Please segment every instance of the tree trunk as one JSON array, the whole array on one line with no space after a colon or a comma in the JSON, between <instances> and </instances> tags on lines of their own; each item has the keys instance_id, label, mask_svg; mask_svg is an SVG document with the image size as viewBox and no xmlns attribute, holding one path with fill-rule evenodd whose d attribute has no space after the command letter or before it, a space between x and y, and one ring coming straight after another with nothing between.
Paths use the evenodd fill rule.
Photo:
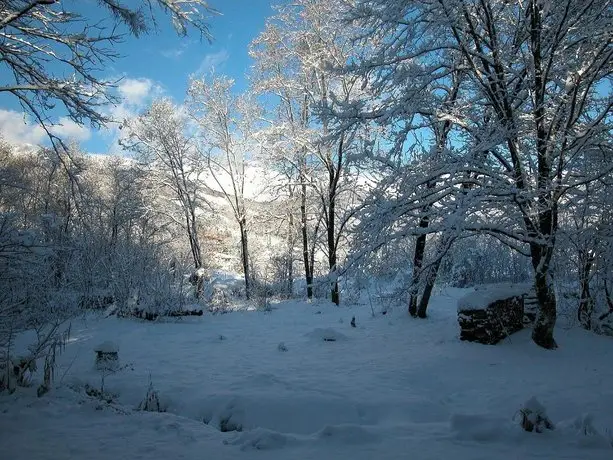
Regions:
<instances>
[{"instance_id":1,"label":"tree trunk","mask_svg":"<svg viewBox=\"0 0 613 460\"><path fill-rule=\"evenodd\" d=\"M417 317L422 318L427 318L427 309L429 302L437 276L440 263L441 262L437 261L434 266L430 268L426 281L426 284L424 288L424 291L420 300L419 305L417 312Z\"/></svg>"},{"instance_id":2,"label":"tree trunk","mask_svg":"<svg viewBox=\"0 0 613 460\"><path fill-rule=\"evenodd\" d=\"M335 278L331 282L331 301L338 306L340 303L340 296L338 280L336 276L337 254L337 248L335 242L335 207L336 209L335 192L334 188L329 190L329 202L327 224L327 240L328 250L329 270L329 274Z\"/></svg>"},{"instance_id":3,"label":"tree trunk","mask_svg":"<svg viewBox=\"0 0 613 460\"><path fill-rule=\"evenodd\" d=\"M535 286L540 308L533 330L532 339L537 345L549 349L558 348L553 335L557 315L555 293L553 288L549 266L553 252L557 227L557 206L551 190L551 156L548 148L547 133L545 125L545 100L544 67L542 56L541 32L543 28L542 19L542 3L532 0L528 7L530 23L530 42L532 59L534 67L534 107L533 114L536 131L537 175L538 198L537 202L538 212L538 232L537 236L546 241L531 244L532 261L535 272Z\"/></svg>"},{"instance_id":4,"label":"tree trunk","mask_svg":"<svg viewBox=\"0 0 613 460\"><path fill-rule=\"evenodd\" d=\"M417 312L417 317L422 318L427 318L427 310L433 290L443 258L451 246L455 238L444 238L441 242L435 259L429 269L423 294L420 300Z\"/></svg>"},{"instance_id":5,"label":"tree trunk","mask_svg":"<svg viewBox=\"0 0 613 460\"><path fill-rule=\"evenodd\" d=\"M301 202L300 206L301 222L302 243L303 253L303 259L307 292L307 297L310 301L313 296L313 268L309 258L308 230L307 225L306 197L307 189L304 177L301 174Z\"/></svg>"},{"instance_id":6,"label":"tree trunk","mask_svg":"<svg viewBox=\"0 0 613 460\"><path fill-rule=\"evenodd\" d=\"M539 304L539 312L533 328L532 338L535 343L540 346L547 349L556 349L557 345L553 335L557 314L556 300L549 265L553 252L553 241L551 244L543 243L531 243L532 262L535 272L535 288L536 294Z\"/></svg>"},{"instance_id":7,"label":"tree trunk","mask_svg":"<svg viewBox=\"0 0 613 460\"><path fill-rule=\"evenodd\" d=\"M426 289L419 307L419 311L423 311L423 316L418 315L418 306L419 281L423 264L427 239L426 233L417 237L414 251L412 280L408 311L411 316L415 316L425 317L425 312L438 270L437 266L431 286L428 290L430 275L428 277L426 288L429 292L426 296ZM444 151L452 124L450 120L446 120L440 125L433 123L436 142L436 155L440 155ZM454 74L453 86L447 103L451 106L455 105L459 92L461 79L458 74ZM430 219L429 214L432 206L428 205L421 210L423 214L419 222L419 227L424 230L428 228ZM426 185L428 190L433 188L437 185L435 181L429 181ZM425 306L423 306L425 296Z\"/></svg>"},{"instance_id":8,"label":"tree trunk","mask_svg":"<svg viewBox=\"0 0 613 460\"><path fill-rule=\"evenodd\" d=\"M287 290L288 298L291 298L293 295L293 279L294 245L294 216L291 210L289 214L288 225L288 232L287 265Z\"/></svg>"},{"instance_id":9,"label":"tree trunk","mask_svg":"<svg viewBox=\"0 0 613 460\"><path fill-rule=\"evenodd\" d=\"M424 259L427 235L424 234L417 237L415 246L413 264L413 270L408 313L414 317L417 315L417 310L419 287L419 281ZM429 224L429 218L427 214L420 219L419 226L421 228L427 228ZM424 208L423 212L427 213L428 209Z\"/></svg>"},{"instance_id":10,"label":"tree trunk","mask_svg":"<svg viewBox=\"0 0 613 460\"><path fill-rule=\"evenodd\" d=\"M193 276L195 281L195 295L196 299L200 299L204 291L204 278L203 273L198 270L202 268L203 264L200 245L198 236L195 218L195 213L191 212L186 213L187 223L187 229L190 246L194 263L195 269Z\"/></svg>"},{"instance_id":11,"label":"tree trunk","mask_svg":"<svg viewBox=\"0 0 613 460\"><path fill-rule=\"evenodd\" d=\"M553 336L553 332L556 320L556 302L555 295L552 284L547 275L537 273L535 280L535 288L540 307L538 316L533 329L532 338L535 343L543 348L552 349L558 348Z\"/></svg>"},{"instance_id":12,"label":"tree trunk","mask_svg":"<svg viewBox=\"0 0 613 460\"><path fill-rule=\"evenodd\" d=\"M248 248L248 238L246 225L246 221L245 217L241 217L239 221L239 225L241 236L241 250L242 262L244 273L246 298L250 300L250 273L249 269Z\"/></svg>"},{"instance_id":13,"label":"tree trunk","mask_svg":"<svg viewBox=\"0 0 613 460\"><path fill-rule=\"evenodd\" d=\"M587 251L581 251L580 258L580 264L581 264L579 272L580 282L580 295L578 311L577 313L579 322L585 329L590 330L592 329L592 318L594 301L591 295L590 288L590 279L594 258L588 249Z\"/></svg>"},{"instance_id":14,"label":"tree trunk","mask_svg":"<svg viewBox=\"0 0 613 460\"><path fill-rule=\"evenodd\" d=\"M314 277L315 255L316 247L315 242L318 238L319 230L321 219L318 220L313 230L313 243L311 244L309 257L310 259L310 264L311 272L310 276L313 284Z\"/></svg>"},{"instance_id":15,"label":"tree trunk","mask_svg":"<svg viewBox=\"0 0 613 460\"><path fill-rule=\"evenodd\" d=\"M186 228L190 245L190 248L196 271L203 266L200 244L197 229L197 223L195 211L195 206L184 191L179 190L178 195L184 210Z\"/></svg>"},{"instance_id":16,"label":"tree trunk","mask_svg":"<svg viewBox=\"0 0 613 460\"><path fill-rule=\"evenodd\" d=\"M608 272L607 274L605 274L604 282L604 286L605 298L607 303L608 309L609 310L598 317L599 321L603 321L604 320L609 316L613 314L613 298L610 291L609 286L609 282L608 284L607 278Z\"/></svg>"},{"instance_id":17,"label":"tree trunk","mask_svg":"<svg viewBox=\"0 0 613 460\"><path fill-rule=\"evenodd\" d=\"M111 234L110 246L115 247L117 243L118 237L118 232L117 211L117 207L116 204L113 208L112 213Z\"/></svg>"}]
</instances>

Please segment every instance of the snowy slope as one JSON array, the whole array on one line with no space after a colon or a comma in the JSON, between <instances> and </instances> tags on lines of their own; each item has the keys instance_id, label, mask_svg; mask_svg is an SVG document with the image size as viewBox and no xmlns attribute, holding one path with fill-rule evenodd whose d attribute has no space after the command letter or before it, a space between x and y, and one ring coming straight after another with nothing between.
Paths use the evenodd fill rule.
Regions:
<instances>
[{"instance_id":1,"label":"snowy slope","mask_svg":"<svg viewBox=\"0 0 613 460\"><path fill-rule=\"evenodd\" d=\"M552 352L535 347L525 330L496 346L459 342L455 302L465 291L454 290L433 300L430 320L413 320L399 309L372 319L369 307L338 308L328 304L284 303L271 312L241 312L170 323L146 323L128 320L90 318L74 325L73 340L62 357L57 375L63 386L38 400L33 387L0 397L0 432L1 458L24 460L82 458L92 459L143 458L150 460L175 458L196 459L341 459L611 459L613 452L606 429L613 429L613 366L613 340L576 329L556 331L560 349ZM101 404L83 394L84 385L100 385L100 374L95 370L93 348L108 339L119 346L120 361L133 367L106 378L107 391L119 394L116 405ZM530 396L537 396L558 428L554 431L541 434L523 432L511 419ZM145 395L150 377L168 411L162 414L132 411ZM594 426L580 419L585 412L594 415ZM242 432L220 432L221 428L242 428ZM348 324L355 314L357 329ZM331 335L341 339L323 341Z\"/></svg>"}]
</instances>

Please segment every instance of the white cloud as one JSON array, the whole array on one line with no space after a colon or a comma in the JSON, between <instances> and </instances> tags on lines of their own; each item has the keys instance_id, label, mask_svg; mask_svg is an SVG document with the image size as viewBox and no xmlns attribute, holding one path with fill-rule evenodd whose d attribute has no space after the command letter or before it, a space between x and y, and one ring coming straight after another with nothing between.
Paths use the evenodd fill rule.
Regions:
<instances>
[{"instance_id":1,"label":"white cloud","mask_svg":"<svg viewBox=\"0 0 613 460\"><path fill-rule=\"evenodd\" d=\"M205 74L217 69L222 66L225 62L229 60L230 56L226 49L223 49L217 52L206 54L195 73L199 75Z\"/></svg>"},{"instance_id":2,"label":"white cloud","mask_svg":"<svg viewBox=\"0 0 613 460\"><path fill-rule=\"evenodd\" d=\"M47 134L43 128L39 125L20 112L9 110L0 109L0 135L7 141L14 144L30 144L34 145L47 143ZM79 125L67 117L60 117L56 125L48 125L49 131L55 135L65 140L70 140L80 142L90 139L92 133L88 127Z\"/></svg>"},{"instance_id":3,"label":"white cloud","mask_svg":"<svg viewBox=\"0 0 613 460\"><path fill-rule=\"evenodd\" d=\"M64 139L80 142L87 141L91 136L91 132L89 128L85 126L76 123L68 117L60 117L58 124L51 128L52 133Z\"/></svg>"},{"instance_id":4,"label":"white cloud","mask_svg":"<svg viewBox=\"0 0 613 460\"><path fill-rule=\"evenodd\" d=\"M0 109L0 133L5 140L11 143L20 144L40 144L44 139L46 134L42 127L29 121L22 113L16 111Z\"/></svg>"},{"instance_id":5,"label":"white cloud","mask_svg":"<svg viewBox=\"0 0 613 460\"><path fill-rule=\"evenodd\" d=\"M110 124L111 127L127 118L131 118L137 115L155 98L161 96L164 92L163 88L159 84L152 80L147 78L124 78L119 84L117 88L121 101L119 104L110 106L106 114L115 122Z\"/></svg>"},{"instance_id":6,"label":"white cloud","mask_svg":"<svg viewBox=\"0 0 613 460\"><path fill-rule=\"evenodd\" d=\"M176 60L184 54L188 49L192 45L198 43L198 41L194 39L189 39L186 37L184 37L178 47L162 50L161 49L160 53L164 58Z\"/></svg>"},{"instance_id":7,"label":"white cloud","mask_svg":"<svg viewBox=\"0 0 613 460\"><path fill-rule=\"evenodd\" d=\"M164 57L170 59L176 59L183 55L185 51L185 49L181 48L175 48L173 49L163 50L159 53Z\"/></svg>"},{"instance_id":8,"label":"white cloud","mask_svg":"<svg viewBox=\"0 0 613 460\"><path fill-rule=\"evenodd\" d=\"M126 103L133 105L140 105L150 96L155 86L153 81L146 78L139 78L135 79L131 78L126 78L121 81L118 86L118 90L120 95Z\"/></svg>"},{"instance_id":9,"label":"white cloud","mask_svg":"<svg viewBox=\"0 0 613 460\"><path fill-rule=\"evenodd\" d=\"M137 116L156 98L162 96L165 92L162 86L153 80L143 77L138 78L123 78L119 83L117 87L117 92L121 99L119 104L109 106L105 111L105 115L109 116L112 120L105 128L101 130L101 134L110 144L110 153L117 154L122 154L121 148L118 145L118 140L123 138L126 134L119 129L123 121Z\"/></svg>"}]
</instances>

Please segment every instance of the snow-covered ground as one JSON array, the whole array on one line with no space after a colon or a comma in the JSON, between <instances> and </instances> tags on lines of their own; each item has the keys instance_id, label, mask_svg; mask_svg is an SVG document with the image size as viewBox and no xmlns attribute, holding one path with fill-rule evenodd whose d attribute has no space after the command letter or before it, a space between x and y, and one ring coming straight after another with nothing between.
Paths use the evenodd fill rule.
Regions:
<instances>
[{"instance_id":1,"label":"snow-covered ground","mask_svg":"<svg viewBox=\"0 0 613 460\"><path fill-rule=\"evenodd\" d=\"M490 459L612 459L613 418L613 340L577 329L558 329L555 336L561 348L552 352L533 345L528 329L493 347L459 341L456 314L457 299L467 291L447 290L433 300L428 321L411 319L399 308L373 318L369 306L337 307L324 303L289 302L278 304L272 312L240 312L162 323L154 323L112 318L90 318L73 323L72 340L61 357L56 374L57 389L38 399L35 386L0 396L0 458L5 459L227 459ZM96 370L94 348L107 340L118 347L123 370L105 378L105 390L118 395L111 405L86 396L85 385L100 387L100 371ZM541 434L523 432L513 419L524 402L534 395L546 408L557 429ZM152 413L134 410L145 397L150 378L168 412ZM355 315L357 327L349 325ZM220 432L221 428L243 430Z\"/></svg>"}]
</instances>

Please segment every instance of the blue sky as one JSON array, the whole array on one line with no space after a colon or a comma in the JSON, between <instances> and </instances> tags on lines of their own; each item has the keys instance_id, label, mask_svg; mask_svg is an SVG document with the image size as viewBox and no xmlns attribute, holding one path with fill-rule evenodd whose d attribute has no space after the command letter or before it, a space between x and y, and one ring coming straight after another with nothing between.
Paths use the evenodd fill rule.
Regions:
<instances>
[{"instance_id":1,"label":"blue sky","mask_svg":"<svg viewBox=\"0 0 613 460\"><path fill-rule=\"evenodd\" d=\"M184 99L190 74L206 72L214 67L217 73L227 75L236 80L236 91L242 91L248 86L246 75L251 64L248 54L248 44L263 30L267 17L273 14L272 4L279 4L278 0L210 0L210 4L222 14L210 19L213 43L203 39L193 30L187 37L179 37L170 24L169 18L160 14L157 30L138 39L129 37L114 49L122 57L107 66L104 77L122 78L117 90L125 99L121 105L109 109L112 114L118 118L138 113L156 96L169 96L179 102ZM0 102L0 131L9 137L16 137L33 143L44 142L44 136L35 125L24 123L19 105L13 100L2 98ZM76 126L68 120L64 120L64 126L57 131L77 139L87 152L96 153L117 152L115 128L97 133L88 126L82 127ZM79 5L84 16L94 18L101 14L95 3L86 0L87 3Z\"/></svg>"}]
</instances>

